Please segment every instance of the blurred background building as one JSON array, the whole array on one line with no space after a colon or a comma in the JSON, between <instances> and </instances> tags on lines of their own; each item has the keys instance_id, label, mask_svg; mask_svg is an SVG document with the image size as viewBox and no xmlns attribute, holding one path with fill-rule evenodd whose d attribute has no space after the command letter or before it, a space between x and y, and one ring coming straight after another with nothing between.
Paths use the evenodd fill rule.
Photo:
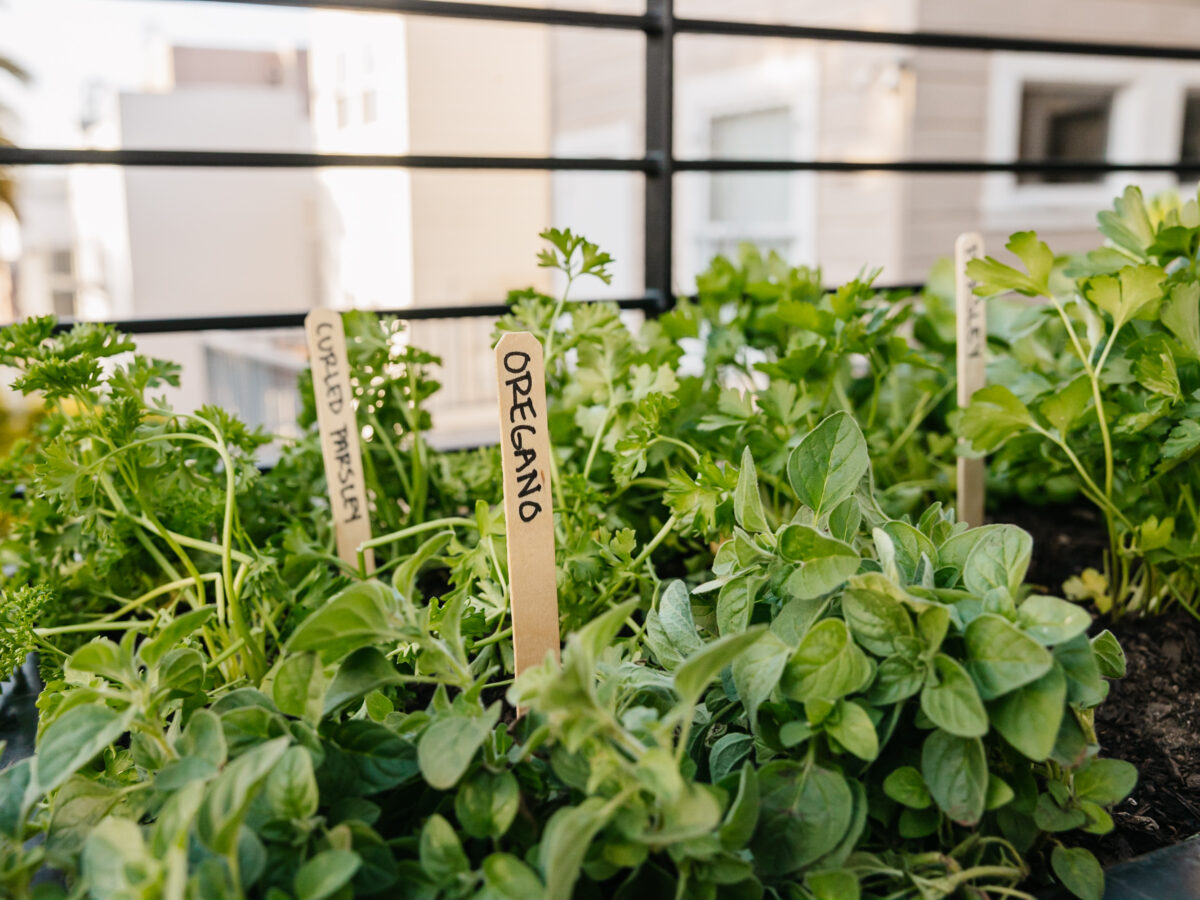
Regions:
<instances>
[{"instance_id":1,"label":"blurred background building","mask_svg":"<svg viewBox=\"0 0 1200 900\"><path fill-rule=\"evenodd\" d=\"M632 33L371 14L148 0L9 0L0 7L0 51L25 65L33 80L0 86L0 99L12 110L0 130L24 146L543 156L640 156L644 149L644 38ZM512 287L557 287L535 264L538 231L550 224L582 231L617 257L613 284L580 287L588 297L642 294L642 176L628 173L487 172L383 169L219 169L82 167L17 169L20 222L0 222L0 313L102 319L302 310L316 306L378 308L496 302ZM682 35L676 42L675 148L677 156L873 160L933 159L1170 161L1200 156L1200 65L1170 61L1012 53L981 53L805 41ZM1013 229L1034 227L1063 251L1090 243L1095 213L1133 179L1150 192L1177 186L1173 175L1081 176L685 173L675 177L675 289L686 293L709 259L748 240L799 263L821 264L829 284L852 276L865 265L884 265L881 283L918 283L963 230L979 229L994 252ZM771 0L677 0L677 15L900 31L948 31L1173 45L1200 35L1200 5L1182 0ZM182 361L189 379L175 401L191 407L210 400L239 408L252 421L285 433L295 419L295 378L305 359L296 333L207 333L143 338L145 351ZM414 322L411 340L445 357L437 424L452 441L484 436L492 427L488 322L469 320ZM641 12L641 0L571 0L573 8Z\"/></svg>"}]
</instances>

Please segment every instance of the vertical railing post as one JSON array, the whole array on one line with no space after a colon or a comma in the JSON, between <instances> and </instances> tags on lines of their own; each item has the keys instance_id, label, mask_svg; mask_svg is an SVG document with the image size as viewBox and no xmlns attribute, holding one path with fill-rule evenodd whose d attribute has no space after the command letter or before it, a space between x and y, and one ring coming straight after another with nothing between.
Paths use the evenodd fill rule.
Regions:
<instances>
[{"instance_id":1,"label":"vertical railing post","mask_svg":"<svg viewBox=\"0 0 1200 900\"><path fill-rule=\"evenodd\" d=\"M646 293L658 299L660 309L669 309L674 303L672 278L673 237L674 113L674 0L647 0L647 13L658 20L658 26L646 31L645 104L645 152L653 167L645 176L644 211L644 270Z\"/></svg>"}]
</instances>

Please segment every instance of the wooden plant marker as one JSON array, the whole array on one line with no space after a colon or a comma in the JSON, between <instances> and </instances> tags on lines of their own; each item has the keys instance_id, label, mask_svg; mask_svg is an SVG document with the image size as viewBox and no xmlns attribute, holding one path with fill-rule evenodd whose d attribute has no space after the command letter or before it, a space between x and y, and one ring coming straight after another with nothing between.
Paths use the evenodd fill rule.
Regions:
<instances>
[{"instance_id":1,"label":"wooden plant marker","mask_svg":"<svg viewBox=\"0 0 1200 900\"><path fill-rule=\"evenodd\" d=\"M983 242L980 233L963 233L956 239L955 250L957 345L957 404L961 410L968 405L974 393L986 385L986 344L987 334L985 301L974 294L976 282L968 277L966 270L969 260L984 257ZM957 518L974 528L984 524L985 470L984 460L959 457L957 461Z\"/></svg>"},{"instance_id":2,"label":"wooden plant marker","mask_svg":"<svg viewBox=\"0 0 1200 900\"><path fill-rule=\"evenodd\" d=\"M495 349L497 374L510 597L513 635L515 675L542 663L549 651L559 660L560 644L550 459L543 352L539 339L529 332L503 334Z\"/></svg>"},{"instance_id":3,"label":"wooden plant marker","mask_svg":"<svg viewBox=\"0 0 1200 900\"><path fill-rule=\"evenodd\" d=\"M338 556L357 570L359 545L371 539L369 510L343 323L340 312L330 309L314 309L305 317L305 328L311 363L318 423ZM364 553L366 574L374 570L373 550L369 548Z\"/></svg>"}]
</instances>

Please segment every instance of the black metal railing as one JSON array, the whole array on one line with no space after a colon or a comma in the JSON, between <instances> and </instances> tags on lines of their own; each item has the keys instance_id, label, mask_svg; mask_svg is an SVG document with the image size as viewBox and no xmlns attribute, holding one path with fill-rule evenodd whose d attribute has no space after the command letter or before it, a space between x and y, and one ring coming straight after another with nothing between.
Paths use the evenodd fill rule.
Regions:
<instances>
[{"instance_id":1,"label":"black metal railing","mask_svg":"<svg viewBox=\"0 0 1200 900\"><path fill-rule=\"evenodd\" d=\"M675 36L684 34L787 39L987 52L1000 51L1200 61L1200 47L1053 40L960 33L882 31L675 17L673 0L647 0L644 15L435 0L210 0L223 3L429 16L549 26L634 31L645 35L645 145L643 155L635 158L353 154L180 150L31 148L0 146L0 166L99 164L124 166L273 168L364 167L459 170L641 172L644 179L644 295L619 301L622 307L653 312L670 307L675 296L672 278L674 176L681 172L774 172L938 174L1010 173L1096 175L1121 172L1200 174L1200 160L1137 163L1072 160L1025 161L939 160L875 161L679 158L674 153L673 121ZM125 320L116 323L131 333L286 327L302 324L304 311L295 313ZM493 317L507 310L504 304L460 306L419 306L385 311L409 319Z\"/></svg>"}]
</instances>

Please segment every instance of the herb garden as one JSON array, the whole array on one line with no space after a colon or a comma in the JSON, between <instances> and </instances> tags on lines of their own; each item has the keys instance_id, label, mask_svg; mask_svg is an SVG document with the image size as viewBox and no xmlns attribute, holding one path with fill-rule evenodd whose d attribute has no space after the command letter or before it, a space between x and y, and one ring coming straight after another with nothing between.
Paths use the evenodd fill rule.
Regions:
<instances>
[{"instance_id":1,"label":"herb garden","mask_svg":"<svg viewBox=\"0 0 1200 900\"><path fill-rule=\"evenodd\" d=\"M544 352L545 416L516 415L525 387L503 397L505 422L536 422L551 446L545 483L526 475L519 519L551 509L560 649L514 675L513 517L504 513L505 466L534 465L533 445L506 430L500 446L445 453L427 442L439 360L408 343L400 322L353 311L343 317L372 538L338 554L312 377L301 377L306 434L264 472L255 453L270 440L218 407L182 414L160 398L180 373L171 362L145 358L112 327L31 319L0 331L0 361L19 370L18 389L44 399L47 412L3 461L4 574L0 650L5 675L34 658L45 685L37 701L37 751L0 771L0 895L15 897L226 898L680 898L846 900L1065 896L1101 900L1105 865L1200 832L1200 754L1185 727L1200 684L1199 614L1200 206L1130 190L1101 218L1097 250L1064 258L1026 231L1008 243L1018 266L981 258L966 269L988 308L988 383L963 410L955 402L955 301L952 280L939 270L922 293L875 290L871 273L827 291L819 273L746 248L737 261L718 257L674 309L632 327L613 305L515 291L494 335L530 332ZM562 271L568 291L616 264L581 236L550 230L540 264ZM969 528L954 515L956 458L986 455L990 524Z\"/></svg>"}]
</instances>

